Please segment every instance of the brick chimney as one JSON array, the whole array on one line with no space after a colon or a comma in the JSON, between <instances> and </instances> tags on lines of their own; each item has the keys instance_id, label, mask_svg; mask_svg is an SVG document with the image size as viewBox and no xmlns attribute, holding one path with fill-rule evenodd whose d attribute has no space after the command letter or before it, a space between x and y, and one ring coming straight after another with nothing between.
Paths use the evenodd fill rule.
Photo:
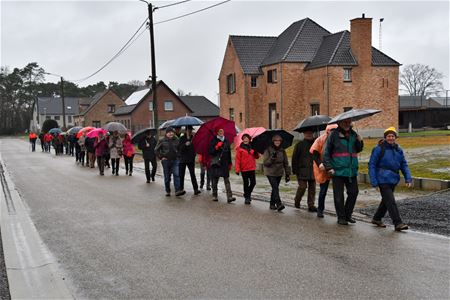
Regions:
<instances>
[{"instance_id":1,"label":"brick chimney","mask_svg":"<svg viewBox=\"0 0 450 300\"><path fill-rule=\"evenodd\" d=\"M371 66L372 60L372 18L366 18L364 13L361 18L356 18L351 20L351 47L352 51L358 62L359 66L363 67L366 66Z\"/></svg>"}]
</instances>

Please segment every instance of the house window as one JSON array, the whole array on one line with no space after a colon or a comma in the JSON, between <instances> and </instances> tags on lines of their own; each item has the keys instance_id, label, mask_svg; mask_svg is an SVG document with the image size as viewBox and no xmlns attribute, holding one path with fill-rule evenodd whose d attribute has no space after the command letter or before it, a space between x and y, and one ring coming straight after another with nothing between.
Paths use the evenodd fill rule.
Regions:
<instances>
[{"instance_id":1,"label":"house window","mask_svg":"<svg viewBox=\"0 0 450 300\"><path fill-rule=\"evenodd\" d=\"M108 113L114 113L115 111L115 105L108 105Z\"/></svg>"},{"instance_id":2,"label":"house window","mask_svg":"<svg viewBox=\"0 0 450 300\"><path fill-rule=\"evenodd\" d=\"M239 122L242 122L243 119L243 115L241 111L239 114Z\"/></svg>"},{"instance_id":3,"label":"house window","mask_svg":"<svg viewBox=\"0 0 450 300\"><path fill-rule=\"evenodd\" d=\"M72 123L72 116L68 116L68 123Z\"/></svg>"},{"instance_id":4,"label":"house window","mask_svg":"<svg viewBox=\"0 0 450 300\"><path fill-rule=\"evenodd\" d=\"M45 119L47 120L51 119L51 116L46 116Z\"/></svg>"},{"instance_id":5,"label":"house window","mask_svg":"<svg viewBox=\"0 0 450 300\"><path fill-rule=\"evenodd\" d=\"M234 108L230 108L229 111L229 119L233 121L234 121Z\"/></svg>"},{"instance_id":6,"label":"house window","mask_svg":"<svg viewBox=\"0 0 450 300\"><path fill-rule=\"evenodd\" d=\"M151 101L149 101L149 111L153 111L153 102Z\"/></svg>"},{"instance_id":7,"label":"house window","mask_svg":"<svg viewBox=\"0 0 450 300\"><path fill-rule=\"evenodd\" d=\"M56 116L55 115L54 120L60 120L60 116Z\"/></svg>"},{"instance_id":8,"label":"house window","mask_svg":"<svg viewBox=\"0 0 450 300\"><path fill-rule=\"evenodd\" d=\"M173 111L173 102L170 100L166 101L164 103L164 110L167 111Z\"/></svg>"},{"instance_id":9,"label":"house window","mask_svg":"<svg viewBox=\"0 0 450 300\"><path fill-rule=\"evenodd\" d=\"M277 70L275 69L271 70L268 71L267 82L270 83L276 83L277 81Z\"/></svg>"},{"instance_id":10,"label":"house window","mask_svg":"<svg viewBox=\"0 0 450 300\"><path fill-rule=\"evenodd\" d=\"M93 121L92 124L93 127L100 128L101 126L101 121Z\"/></svg>"},{"instance_id":11,"label":"house window","mask_svg":"<svg viewBox=\"0 0 450 300\"><path fill-rule=\"evenodd\" d=\"M344 82L351 82L352 80L351 73L352 69L350 68L344 68L344 76L343 78Z\"/></svg>"},{"instance_id":12,"label":"house window","mask_svg":"<svg viewBox=\"0 0 450 300\"><path fill-rule=\"evenodd\" d=\"M311 114L312 116L317 115L321 114L320 113L320 104L316 104L318 103L314 104L310 104L311 110Z\"/></svg>"},{"instance_id":13,"label":"house window","mask_svg":"<svg viewBox=\"0 0 450 300\"><path fill-rule=\"evenodd\" d=\"M257 77L259 76L251 76L251 87L257 87Z\"/></svg>"},{"instance_id":14,"label":"house window","mask_svg":"<svg viewBox=\"0 0 450 300\"><path fill-rule=\"evenodd\" d=\"M235 81L236 81L234 72L231 74L227 75L227 93L230 94L235 93L236 91L236 86Z\"/></svg>"},{"instance_id":15,"label":"house window","mask_svg":"<svg viewBox=\"0 0 450 300\"><path fill-rule=\"evenodd\" d=\"M349 111L353 109L353 107L344 107L343 110L344 108L344 112L345 112Z\"/></svg>"}]
</instances>

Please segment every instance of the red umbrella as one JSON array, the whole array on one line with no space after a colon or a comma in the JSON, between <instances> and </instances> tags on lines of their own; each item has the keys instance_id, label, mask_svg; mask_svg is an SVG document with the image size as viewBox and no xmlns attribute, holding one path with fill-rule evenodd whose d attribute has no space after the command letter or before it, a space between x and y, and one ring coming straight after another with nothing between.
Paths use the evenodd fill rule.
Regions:
<instances>
[{"instance_id":1,"label":"red umbrella","mask_svg":"<svg viewBox=\"0 0 450 300\"><path fill-rule=\"evenodd\" d=\"M225 137L231 145L236 134L236 129L234 121L229 120L221 117L217 117L202 124L196 133L192 141L197 154L201 154L205 157L210 155L208 153L210 141L216 136L218 129L223 129Z\"/></svg>"},{"instance_id":2,"label":"red umbrella","mask_svg":"<svg viewBox=\"0 0 450 300\"><path fill-rule=\"evenodd\" d=\"M88 138L97 138L100 132L101 133L105 135L107 132L107 131L101 128L96 128L94 129L89 131L86 135Z\"/></svg>"},{"instance_id":3,"label":"red umbrella","mask_svg":"<svg viewBox=\"0 0 450 300\"><path fill-rule=\"evenodd\" d=\"M266 131L266 129L262 127L253 127L251 128L247 128L245 129L237 135L234 139L234 148L237 149L240 145L242 140L242 136L245 134L246 134L250 135L251 139L252 139L257 136Z\"/></svg>"},{"instance_id":4,"label":"red umbrella","mask_svg":"<svg viewBox=\"0 0 450 300\"><path fill-rule=\"evenodd\" d=\"M83 132L86 132L87 133L95 129L96 128L92 127L89 126L87 127L82 128L77 134L76 137L79 138L83 135Z\"/></svg>"}]
</instances>

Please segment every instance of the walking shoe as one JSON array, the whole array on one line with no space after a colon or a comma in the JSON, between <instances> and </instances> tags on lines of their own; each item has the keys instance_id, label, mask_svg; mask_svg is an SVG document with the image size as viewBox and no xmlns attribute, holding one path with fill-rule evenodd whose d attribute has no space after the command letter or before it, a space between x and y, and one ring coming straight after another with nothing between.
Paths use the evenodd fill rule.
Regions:
<instances>
[{"instance_id":1,"label":"walking shoe","mask_svg":"<svg viewBox=\"0 0 450 300\"><path fill-rule=\"evenodd\" d=\"M230 197L232 198L228 198L227 201L229 203L230 203L236 200L236 198L234 197Z\"/></svg>"},{"instance_id":2,"label":"walking shoe","mask_svg":"<svg viewBox=\"0 0 450 300\"><path fill-rule=\"evenodd\" d=\"M217 196L213 196L212 202L213 201L217 202L218 201L218 197Z\"/></svg>"},{"instance_id":3,"label":"walking shoe","mask_svg":"<svg viewBox=\"0 0 450 300\"><path fill-rule=\"evenodd\" d=\"M132 176L132 172L131 173L130 171L129 176Z\"/></svg>"},{"instance_id":4,"label":"walking shoe","mask_svg":"<svg viewBox=\"0 0 450 300\"><path fill-rule=\"evenodd\" d=\"M150 183L150 180L147 180L146 183Z\"/></svg>"},{"instance_id":5,"label":"walking shoe","mask_svg":"<svg viewBox=\"0 0 450 300\"><path fill-rule=\"evenodd\" d=\"M317 212L317 208L314 206L308 208L308 212Z\"/></svg>"},{"instance_id":6,"label":"walking shoe","mask_svg":"<svg viewBox=\"0 0 450 300\"><path fill-rule=\"evenodd\" d=\"M170 197L171 195L170 191L169 193L168 191L165 195L166 197Z\"/></svg>"},{"instance_id":7,"label":"walking shoe","mask_svg":"<svg viewBox=\"0 0 450 300\"><path fill-rule=\"evenodd\" d=\"M181 191L178 191L174 194L177 196L181 196L187 193L183 190L179 190Z\"/></svg>"},{"instance_id":8,"label":"walking shoe","mask_svg":"<svg viewBox=\"0 0 450 300\"><path fill-rule=\"evenodd\" d=\"M245 204L249 205L251 203L251 199L249 198L245 198Z\"/></svg>"},{"instance_id":9,"label":"walking shoe","mask_svg":"<svg viewBox=\"0 0 450 300\"><path fill-rule=\"evenodd\" d=\"M320 218L324 218L324 216L323 211L318 211L317 213L317 217Z\"/></svg>"},{"instance_id":10,"label":"walking shoe","mask_svg":"<svg viewBox=\"0 0 450 300\"><path fill-rule=\"evenodd\" d=\"M280 213L284 208L285 210L285 207L283 203L279 203L277 206L277 209Z\"/></svg>"},{"instance_id":11,"label":"walking shoe","mask_svg":"<svg viewBox=\"0 0 450 300\"><path fill-rule=\"evenodd\" d=\"M377 227L386 228L386 225L380 220L375 220L373 219L372 218L371 223L377 225Z\"/></svg>"},{"instance_id":12,"label":"walking shoe","mask_svg":"<svg viewBox=\"0 0 450 300\"><path fill-rule=\"evenodd\" d=\"M278 207L274 204L270 204L270 209L272 210L276 210L277 208Z\"/></svg>"},{"instance_id":13,"label":"walking shoe","mask_svg":"<svg viewBox=\"0 0 450 300\"><path fill-rule=\"evenodd\" d=\"M348 222L344 219L338 219L337 223L340 225L348 225Z\"/></svg>"},{"instance_id":14,"label":"walking shoe","mask_svg":"<svg viewBox=\"0 0 450 300\"><path fill-rule=\"evenodd\" d=\"M155 177L153 175L152 178L151 178L153 182L155 181Z\"/></svg>"},{"instance_id":15,"label":"walking shoe","mask_svg":"<svg viewBox=\"0 0 450 300\"><path fill-rule=\"evenodd\" d=\"M300 209L300 201L295 200L294 206L299 209Z\"/></svg>"},{"instance_id":16,"label":"walking shoe","mask_svg":"<svg viewBox=\"0 0 450 300\"><path fill-rule=\"evenodd\" d=\"M204 184L201 184L200 187L200 189L203 189Z\"/></svg>"},{"instance_id":17,"label":"walking shoe","mask_svg":"<svg viewBox=\"0 0 450 300\"><path fill-rule=\"evenodd\" d=\"M102 176L104 176L104 173L102 172L99 174Z\"/></svg>"},{"instance_id":18,"label":"walking shoe","mask_svg":"<svg viewBox=\"0 0 450 300\"><path fill-rule=\"evenodd\" d=\"M395 231L400 231L409 229L409 226L403 223L400 224L396 226L395 227Z\"/></svg>"},{"instance_id":19,"label":"walking shoe","mask_svg":"<svg viewBox=\"0 0 450 300\"><path fill-rule=\"evenodd\" d=\"M353 224L356 223L356 220L350 217L345 219L347 220L346 221Z\"/></svg>"},{"instance_id":20,"label":"walking shoe","mask_svg":"<svg viewBox=\"0 0 450 300\"><path fill-rule=\"evenodd\" d=\"M119 176L118 172L116 171L115 175L118 176Z\"/></svg>"},{"instance_id":21,"label":"walking shoe","mask_svg":"<svg viewBox=\"0 0 450 300\"><path fill-rule=\"evenodd\" d=\"M200 190L196 190L195 192L194 190L194 195L198 195L202 192Z\"/></svg>"},{"instance_id":22,"label":"walking shoe","mask_svg":"<svg viewBox=\"0 0 450 300\"><path fill-rule=\"evenodd\" d=\"M211 187L208 186L207 189L209 192L211 189Z\"/></svg>"}]
</instances>

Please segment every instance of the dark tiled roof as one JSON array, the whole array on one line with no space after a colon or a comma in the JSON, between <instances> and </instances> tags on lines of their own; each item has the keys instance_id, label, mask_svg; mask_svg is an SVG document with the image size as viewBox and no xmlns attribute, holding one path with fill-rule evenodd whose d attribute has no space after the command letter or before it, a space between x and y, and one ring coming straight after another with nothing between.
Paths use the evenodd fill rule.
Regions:
<instances>
[{"instance_id":1,"label":"dark tiled roof","mask_svg":"<svg viewBox=\"0 0 450 300\"><path fill-rule=\"evenodd\" d=\"M438 108L442 107L442 105L437 101L432 98L428 98L427 100L425 96L399 96L399 105L400 109L417 108L431 107Z\"/></svg>"},{"instance_id":2,"label":"dark tiled roof","mask_svg":"<svg viewBox=\"0 0 450 300\"><path fill-rule=\"evenodd\" d=\"M192 116L199 117L206 117L219 116L220 112L220 108L204 96L178 96L192 112Z\"/></svg>"},{"instance_id":3,"label":"dark tiled roof","mask_svg":"<svg viewBox=\"0 0 450 300\"><path fill-rule=\"evenodd\" d=\"M229 36L232 42L235 50L239 59L241 65L245 74L261 74L260 66L262 62L273 45L276 40L276 37L268 37L246 36Z\"/></svg>"},{"instance_id":4,"label":"dark tiled roof","mask_svg":"<svg viewBox=\"0 0 450 300\"><path fill-rule=\"evenodd\" d=\"M400 63L391 58L377 49L373 47L372 48L372 64L376 66L398 66L401 64Z\"/></svg>"},{"instance_id":5,"label":"dark tiled roof","mask_svg":"<svg viewBox=\"0 0 450 300\"><path fill-rule=\"evenodd\" d=\"M262 63L262 65L268 65L278 63L283 61L286 62L309 62L313 59L315 54L320 46L322 41L322 37L331 33L310 19L306 17L306 19L301 20L294 23L285 30L277 39L269 54Z\"/></svg>"},{"instance_id":6,"label":"dark tiled roof","mask_svg":"<svg viewBox=\"0 0 450 300\"><path fill-rule=\"evenodd\" d=\"M122 115L126 115L131 113L137 105L138 104L133 104L135 105L128 105L122 106L117 108L114 114L115 116Z\"/></svg>"},{"instance_id":7,"label":"dark tiled roof","mask_svg":"<svg viewBox=\"0 0 450 300\"><path fill-rule=\"evenodd\" d=\"M62 115L62 101L61 97L38 97L38 104L39 114L44 115ZM79 101L84 98L72 97L64 97L65 105L65 115L77 115L79 112Z\"/></svg>"},{"instance_id":8,"label":"dark tiled roof","mask_svg":"<svg viewBox=\"0 0 450 300\"><path fill-rule=\"evenodd\" d=\"M94 107L97 103L108 91L109 90L104 90L104 91L96 93L91 99L92 99L90 103L89 107L80 113L80 115L84 115Z\"/></svg>"}]
</instances>

